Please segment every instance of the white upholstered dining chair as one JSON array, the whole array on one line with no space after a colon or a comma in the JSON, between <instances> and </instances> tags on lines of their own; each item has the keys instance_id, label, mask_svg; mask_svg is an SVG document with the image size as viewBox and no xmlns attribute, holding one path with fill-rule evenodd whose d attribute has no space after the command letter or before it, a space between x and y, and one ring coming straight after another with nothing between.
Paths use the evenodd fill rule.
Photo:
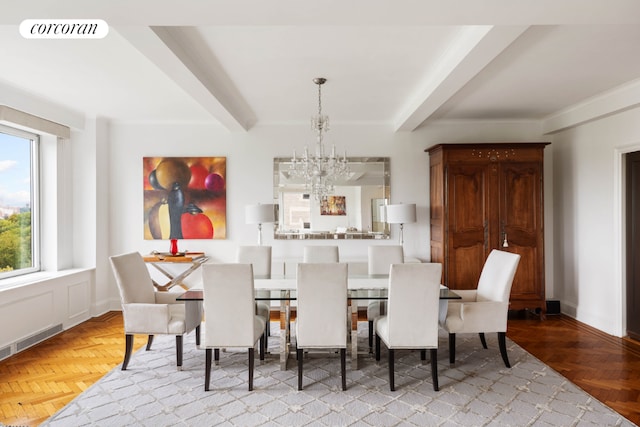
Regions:
<instances>
[{"instance_id":1,"label":"white upholstered dining chair","mask_svg":"<svg viewBox=\"0 0 640 427\"><path fill-rule=\"evenodd\" d=\"M505 366L510 367L506 347L506 336L510 291L520 258L520 255L498 250L492 250L484 264L476 290L455 290L455 293L461 296L462 300L451 300L448 305L447 315L441 326L449 333L449 347L450 363L455 364L455 344L456 334L463 333L478 333L483 347L487 348L485 333L497 333L500 352Z\"/></svg>"},{"instance_id":2,"label":"white upholstered dining chair","mask_svg":"<svg viewBox=\"0 0 640 427\"><path fill-rule=\"evenodd\" d=\"M311 245L303 247L303 263L335 263L339 262L339 247L334 245Z\"/></svg>"},{"instance_id":3,"label":"white upholstered dining chair","mask_svg":"<svg viewBox=\"0 0 640 427\"><path fill-rule=\"evenodd\" d=\"M372 245L368 247L368 275L389 274L391 264L400 264L404 263L404 254L402 245ZM367 309L367 315L369 338L369 350L372 350L374 330L374 323L377 318L386 313L386 301L379 300L369 301Z\"/></svg>"},{"instance_id":4,"label":"white upholstered dining chair","mask_svg":"<svg viewBox=\"0 0 640 427\"><path fill-rule=\"evenodd\" d=\"M126 370L132 353L134 334L141 334L148 335L146 350L151 350L154 335L163 334L176 336L176 353L178 370L182 367L183 344L183 335L195 329L196 333L196 345L200 340L200 325L202 318L202 305L197 303L185 305L185 302L176 301L177 293L165 292L157 292L154 287L151 276L141 255L137 251L109 257L110 263L115 277L121 300L124 322L125 344L125 354L121 370Z\"/></svg>"},{"instance_id":5,"label":"white upholstered dining chair","mask_svg":"<svg viewBox=\"0 0 640 427\"><path fill-rule=\"evenodd\" d=\"M265 328L265 319L255 313L254 290L254 278L251 264L230 263L232 264L203 264L203 285L205 320L203 330L203 346L205 350L205 391L209 391L210 383L212 354L218 362L221 348L244 348L248 350L248 391L253 390L253 382L255 351L256 344L264 338ZM264 342L260 346L260 360L264 360Z\"/></svg>"},{"instance_id":6,"label":"white upholstered dining chair","mask_svg":"<svg viewBox=\"0 0 640 427\"><path fill-rule=\"evenodd\" d=\"M390 390L395 392L395 377L394 372L395 350L420 350L422 360L426 360L426 350L430 349L431 366L433 386L434 391L439 391L437 365L438 330L440 282L442 270L442 264L436 263L410 263L406 264L393 264L390 269L387 309L387 314L379 317L375 323L375 352L376 360L380 361L380 341L384 342L388 350L389 380Z\"/></svg>"},{"instance_id":7,"label":"white upholstered dining chair","mask_svg":"<svg viewBox=\"0 0 640 427\"><path fill-rule=\"evenodd\" d=\"M272 246L238 246L236 257L236 262L241 263L247 263L252 264L254 277L266 279L271 278L272 254ZM256 301L256 314L264 318L266 323L266 330L264 343L266 351L268 344L268 338L270 335L270 305L268 300L266 301ZM267 290L256 291L256 297L268 298L271 292Z\"/></svg>"},{"instance_id":8,"label":"white upholstered dining chair","mask_svg":"<svg viewBox=\"0 0 640 427\"><path fill-rule=\"evenodd\" d=\"M319 349L339 349L341 367L342 389L346 391L346 362L347 328L347 264L341 263L302 263L297 266L297 297L296 336L298 371L298 390L302 390L304 350Z\"/></svg>"}]
</instances>

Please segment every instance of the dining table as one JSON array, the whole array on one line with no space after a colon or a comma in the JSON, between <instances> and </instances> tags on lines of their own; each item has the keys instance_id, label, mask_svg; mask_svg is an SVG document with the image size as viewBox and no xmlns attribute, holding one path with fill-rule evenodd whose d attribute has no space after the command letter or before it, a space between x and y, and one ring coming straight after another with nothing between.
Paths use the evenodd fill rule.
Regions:
<instances>
[{"instance_id":1,"label":"dining table","mask_svg":"<svg viewBox=\"0 0 640 427\"><path fill-rule=\"evenodd\" d=\"M295 277L279 276L265 277L255 276L254 281L254 289L256 293L255 301L280 301L280 346L279 357L281 370L286 370L289 355L296 353L291 351L293 346L291 339L291 307L296 299L297 282ZM349 311L347 326L350 333L348 334L351 365L352 369L358 369L358 355L367 354L369 350L365 352L358 349L358 301L365 300L386 300L389 282L389 275L349 275L347 286L348 290L347 307ZM449 300L462 299L459 295L441 284L439 299L439 317L442 321L446 315ZM204 290L197 286L188 290L175 299L184 302L196 301L200 302L204 300ZM257 291L269 291L268 296L263 292Z\"/></svg>"}]
</instances>

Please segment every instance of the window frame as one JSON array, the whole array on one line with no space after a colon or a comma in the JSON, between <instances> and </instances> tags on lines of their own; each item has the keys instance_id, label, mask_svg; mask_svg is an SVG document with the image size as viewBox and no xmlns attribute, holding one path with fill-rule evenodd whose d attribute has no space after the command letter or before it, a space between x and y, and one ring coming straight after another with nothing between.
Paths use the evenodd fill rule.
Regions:
<instances>
[{"instance_id":1,"label":"window frame","mask_svg":"<svg viewBox=\"0 0 640 427\"><path fill-rule=\"evenodd\" d=\"M24 268L7 272L0 272L0 281L4 279L35 273L41 271L41 260L40 197L40 158L41 136L36 133L14 127L6 124L0 123L0 133L6 134L11 136L25 139L30 141L30 195L31 217L31 250L32 266L28 268Z\"/></svg>"}]
</instances>

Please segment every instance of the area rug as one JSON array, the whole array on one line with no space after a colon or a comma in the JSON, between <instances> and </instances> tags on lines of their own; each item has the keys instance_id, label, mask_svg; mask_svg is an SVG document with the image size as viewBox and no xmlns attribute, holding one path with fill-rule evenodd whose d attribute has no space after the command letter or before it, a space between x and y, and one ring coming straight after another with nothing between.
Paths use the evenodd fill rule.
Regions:
<instances>
[{"instance_id":1,"label":"area rug","mask_svg":"<svg viewBox=\"0 0 640 427\"><path fill-rule=\"evenodd\" d=\"M126 372L117 367L45 422L43 426L212 426L216 425L241 426L491 426L629 426L635 425L583 391L511 341L506 340L512 368L505 368L499 353L496 336L487 336L488 349L483 349L477 335L457 336L456 365L450 367L446 333L441 333L438 360L440 392L433 391L429 361L421 363L418 351L396 351L396 392L389 391L386 350L380 362L365 354L360 356L358 370L347 369L347 392L341 389L339 357L334 353L306 355L304 365L304 391L297 391L297 365L293 357L286 371L280 370L277 354L279 339L272 337L269 350L274 354L262 363L256 360L254 391L247 391L247 352L221 351L220 364L212 368L211 391L204 392L204 370L205 352L195 347L193 334L186 336L183 370L177 371L175 365L175 338L166 336L157 336L152 351L141 350L133 355ZM366 329L359 330L362 349L367 347ZM278 323L272 323L272 334L278 335Z\"/></svg>"}]
</instances>

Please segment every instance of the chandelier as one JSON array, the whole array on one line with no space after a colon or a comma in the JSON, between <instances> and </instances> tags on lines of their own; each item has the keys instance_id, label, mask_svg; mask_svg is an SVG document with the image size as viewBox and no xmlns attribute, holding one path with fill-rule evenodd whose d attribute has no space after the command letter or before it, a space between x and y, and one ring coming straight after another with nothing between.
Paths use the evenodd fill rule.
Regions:
<instances>
[{"instance_id":1,"label":"chandelier","mask_svg":"<svg viewBox=\"0 0 640 427\"><path fill-rule=\"evenodd\" d=\"M306 191L314 195L315 200L321 200L329 194L333 193L335 182L341 178L346 177L349 172L346 155L346 149L343 157L336 156L335 144L332 146L330 154L326 154L323 141L324 135L329 129L329 117L322 114L321 91L322 85L326 82L326 78L314 78L313 81L318 87L318 114L311 118L311 129L316 132L316 141L315 154L310 154L306 146L302 158L297 158L294 150L290 171L293 176L304 179Z\"/></svg>"}]
</instances>

